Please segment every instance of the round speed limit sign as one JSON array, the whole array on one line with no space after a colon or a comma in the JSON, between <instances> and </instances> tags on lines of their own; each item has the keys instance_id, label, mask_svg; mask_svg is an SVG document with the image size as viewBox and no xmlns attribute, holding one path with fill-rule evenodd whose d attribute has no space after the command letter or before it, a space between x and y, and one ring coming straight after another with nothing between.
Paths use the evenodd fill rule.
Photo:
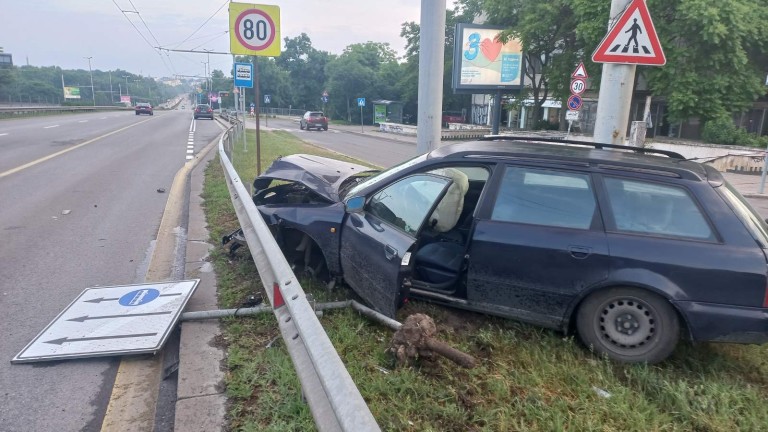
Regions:
<instances>
[{"instance_id":1,"label":"round speed limit sign","mask_svg":"<svg viewBox=\"0 0 768 432\"><path fill-rule=\"evenodd\" d=\"M574 79L571 83L571 92L572 94L579 95L584 92L586 88L586 84L584 80L582 79Z\"/></svg>"},{"instance_id":2,"label":"round speed limit sign","mask_svg":"<svg viewBox=\"0 0 768 432\"><path fill-rule=\"evenodd\" d=\"M246 4L230 3L230 41L231 53L236 54L271 56L280 56L279 8L275 6Z\"/></svg>"}]
</instances>

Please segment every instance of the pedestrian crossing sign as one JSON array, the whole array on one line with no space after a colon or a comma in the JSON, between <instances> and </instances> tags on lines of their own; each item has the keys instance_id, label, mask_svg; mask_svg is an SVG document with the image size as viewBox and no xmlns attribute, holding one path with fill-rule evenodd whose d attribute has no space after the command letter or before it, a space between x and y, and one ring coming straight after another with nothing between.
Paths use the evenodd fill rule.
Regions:
<instances>
[{"instance_id":1,"label":"pedestrian crossing sign","mask_svg":"<svg viewBox=\"0 0 768 432\"><path fill-rule=\"evenodd\" d=\"M643 65L653 65L660 66L667 63L647 6L644 0L632 0L620 17L612 27L592 55L592 60L597 63L613 63Z\"/></svg>"}]
</instances>

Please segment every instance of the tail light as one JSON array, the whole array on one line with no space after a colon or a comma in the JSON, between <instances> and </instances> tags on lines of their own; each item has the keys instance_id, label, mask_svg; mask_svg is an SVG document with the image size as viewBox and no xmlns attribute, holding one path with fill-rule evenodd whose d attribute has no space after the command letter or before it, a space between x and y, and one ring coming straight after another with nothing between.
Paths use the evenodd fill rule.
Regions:
<instances>
[{"instance_id":1,"label":"tail light","mask_svg":"<svg viewBox=\"0 0 768 432\"><path fill-rule=\"evenodd\" d=\"M764 300L762 306L764 308L768 308L768 279L766 282L766 286L764 296Z\"/></svg>"}]
</instances>

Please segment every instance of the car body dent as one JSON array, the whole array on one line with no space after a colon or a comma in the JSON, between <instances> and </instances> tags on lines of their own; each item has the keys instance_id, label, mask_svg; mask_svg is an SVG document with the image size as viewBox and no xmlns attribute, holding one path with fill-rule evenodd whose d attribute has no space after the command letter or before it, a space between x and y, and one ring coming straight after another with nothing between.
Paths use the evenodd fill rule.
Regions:
<instances>
[{"instance_id":1,"label":"car body dent","mask_svg":"<svg viewBox=\"0 0 768 432\"><path fill-rule=\"evenodd\" d=\"M300 183L321 196L333 202L340 202L339 188L343 182L353 176L368 173L374 173L379 171L361 165L318 156L302 154L296 154L277 158L264 173L255 179L253 185L256 192L265 189L273 180L290 181Z\"/></svg>"}]
</instances>

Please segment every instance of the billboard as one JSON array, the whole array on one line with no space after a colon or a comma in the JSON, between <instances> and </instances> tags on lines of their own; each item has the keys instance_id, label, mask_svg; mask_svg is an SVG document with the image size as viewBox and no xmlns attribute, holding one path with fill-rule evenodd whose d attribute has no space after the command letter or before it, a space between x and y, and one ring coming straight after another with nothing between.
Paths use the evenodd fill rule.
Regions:
<instances>
[{"instance_id":1,"label":"billboard","mask_svg":"<svg viewBox=\"0 0 768 432\"><path fill-rule=\"evenodd\" d=\"M64 92L64 98L67 99L80 99L80 92L79 87L69 87L65 86L64 88L63 86Z\"/></svg>"},{"instance_id":2,"label":"billboard","mask_svg":"<svg viewBox=\"0 0 768 432\"><path fill-rule=\"evenodd\" d=\"M129 103L130 105L131 100L131 96L129 95L121 95L120 98L120 102L123 103Z\"/></svg>"},{"instance_id":3,"label":"billboard","mask_svg":"<svg viewBox=\"0 0 768 432\"><path fill-rule=\"evenodd\" d=\"M497 38L504 28L471 24L457 24L455 34L454 61L452 79L452 87L455 93L484 92L502 90L518 90L522 88L525 65L522 44L518 39L511 38L504 44Z\"/></svg>"}]
</instances>

